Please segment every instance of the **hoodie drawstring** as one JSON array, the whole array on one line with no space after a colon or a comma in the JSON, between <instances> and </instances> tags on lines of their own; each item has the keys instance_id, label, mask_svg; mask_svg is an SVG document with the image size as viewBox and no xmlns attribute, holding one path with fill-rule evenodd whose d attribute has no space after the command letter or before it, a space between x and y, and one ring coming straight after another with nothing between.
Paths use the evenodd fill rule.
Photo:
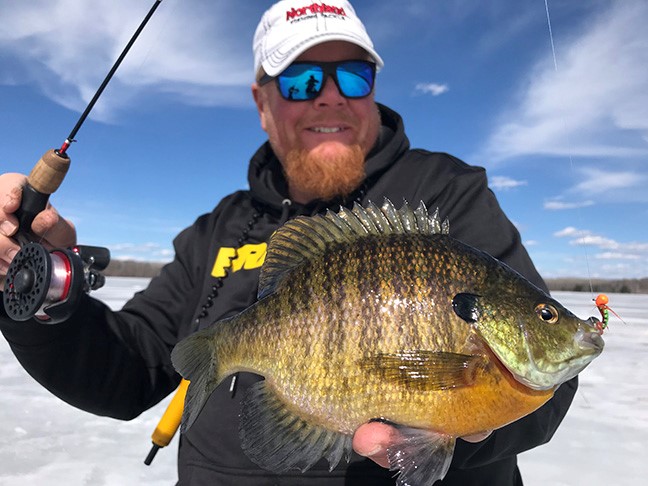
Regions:
<instances>
[{"instance_id":1,"label":"hoodie drawstring","mask_svg":"<svg viewBox=\"0 0 648 486\"><path fill-rule=\"evenodd\" d=\"M283 225L288 219L289 213L289 209L293 202L289 199L284 199L282 202L282 210L279 222L279 226Z\"/></svg>"}]
</instances>

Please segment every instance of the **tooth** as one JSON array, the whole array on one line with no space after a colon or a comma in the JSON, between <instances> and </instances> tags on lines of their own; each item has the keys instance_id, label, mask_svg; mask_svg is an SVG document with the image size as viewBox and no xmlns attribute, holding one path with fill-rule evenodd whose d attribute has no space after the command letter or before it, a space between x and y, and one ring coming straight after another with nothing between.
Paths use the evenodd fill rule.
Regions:
<instances>
[{"instance_id":1,"label":"tooth","mask_svg":"<svg viewBox=\"0 0 648 486\"><path fill-rule=\"evenodd\" d=\"M340 131L340 128L337 127L333 128L321 127L317 127L319 128L314 128L314 132L315 131L323 133L332 133Z\"/></svg>"}]
</instances>

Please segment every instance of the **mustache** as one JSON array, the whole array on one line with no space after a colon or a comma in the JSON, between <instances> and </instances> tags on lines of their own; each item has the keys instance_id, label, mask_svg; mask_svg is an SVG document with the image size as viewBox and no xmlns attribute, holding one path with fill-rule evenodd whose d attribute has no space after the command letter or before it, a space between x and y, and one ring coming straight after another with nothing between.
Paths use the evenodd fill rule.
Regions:
<instances>
[{"instance_id":1,"label":"mustache","mask_svg":"<svg viewBox=\"0 0 648 486\"><path fill-rule=\"evenodd\" d=\"M356 118L351 115L344 113L339 113L341 114L317 116L305 122L300 123L300 128L306 128L314 126L325 125L343 125L353 127L357 126L357 122Z\"/></svg>"}]
</instances>

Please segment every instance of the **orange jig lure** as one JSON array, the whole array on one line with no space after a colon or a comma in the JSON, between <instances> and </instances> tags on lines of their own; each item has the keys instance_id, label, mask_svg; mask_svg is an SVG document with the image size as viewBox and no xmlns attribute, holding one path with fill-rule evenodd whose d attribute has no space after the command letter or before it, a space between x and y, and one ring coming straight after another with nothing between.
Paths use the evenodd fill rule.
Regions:
<instances>
[{"instance_id":1,"label":"orange jig lure","mask_svg":"<svg viewBox=\"0 0 648 486\"><path fill-rule=\"evenodd\" d=\"M602 320L596 325L601 335L608 326L609 318L611 313L624 323L623 319L607 305L609 301L608 295L603 294L599 294L594 300L596 306L601 314Z\"/></svg>"}]
</instances>

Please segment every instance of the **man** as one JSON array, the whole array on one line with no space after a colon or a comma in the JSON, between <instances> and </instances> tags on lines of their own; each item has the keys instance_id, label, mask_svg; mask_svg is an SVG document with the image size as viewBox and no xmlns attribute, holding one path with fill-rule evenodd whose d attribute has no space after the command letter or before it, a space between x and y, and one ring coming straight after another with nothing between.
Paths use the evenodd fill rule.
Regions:
<instances>
[{"instance_id":1,"label":"man","mask_svg":"<svg viewBox=\"0 0 648 486\"><path fill-rule=\"evenodd\" d=\"M211 213L200 217L174 240L176 258L118 313L85 295L78 311L65 323L46 327L34 321L16 324L0 313L0 327L18 359L36 380L67 402L93 413L124 419L133 418L169 394L180 381L168 357L176 342L208 324L241 311L255 301L261 258L270 235L289 218L386 198L396 201L425 202L451 220L451 235L508 263L538 285L545 286L521 244L519 234L501 210L487 186L485 172L446 154L410 149L399 114L373 101L374 76L384 64L348 1L285 0L272 6L261 19L254 38L256 82L251 88L262 126L269 139L250 160L248 191L239 191L223 199ZM303 474L297 471L278 476L258 468L242 452L238 435L238 417L242 392L260 377L241 372L231 393L229 380L214 392L194 424L180 439L178 469L180 485L394 485L393 473L378 465L387 466L385 451L396 430L380 423L365 424L355 433L353 459L330 472L324 460ZM452 464L443 485L521 485L515 455L549 440L563 418L575 392L575 379L559 388L553 398L537 412L492 433L458 440ZM0 272L4 273L18 246L10 238L17 228L13 212L19 207L22 175L0 175ZM50 209L38 215L31 229L55 246L70 245L75 239L73 226ZM257 255L236 266L228 256Z\"/></svg>"}]
</instances>

